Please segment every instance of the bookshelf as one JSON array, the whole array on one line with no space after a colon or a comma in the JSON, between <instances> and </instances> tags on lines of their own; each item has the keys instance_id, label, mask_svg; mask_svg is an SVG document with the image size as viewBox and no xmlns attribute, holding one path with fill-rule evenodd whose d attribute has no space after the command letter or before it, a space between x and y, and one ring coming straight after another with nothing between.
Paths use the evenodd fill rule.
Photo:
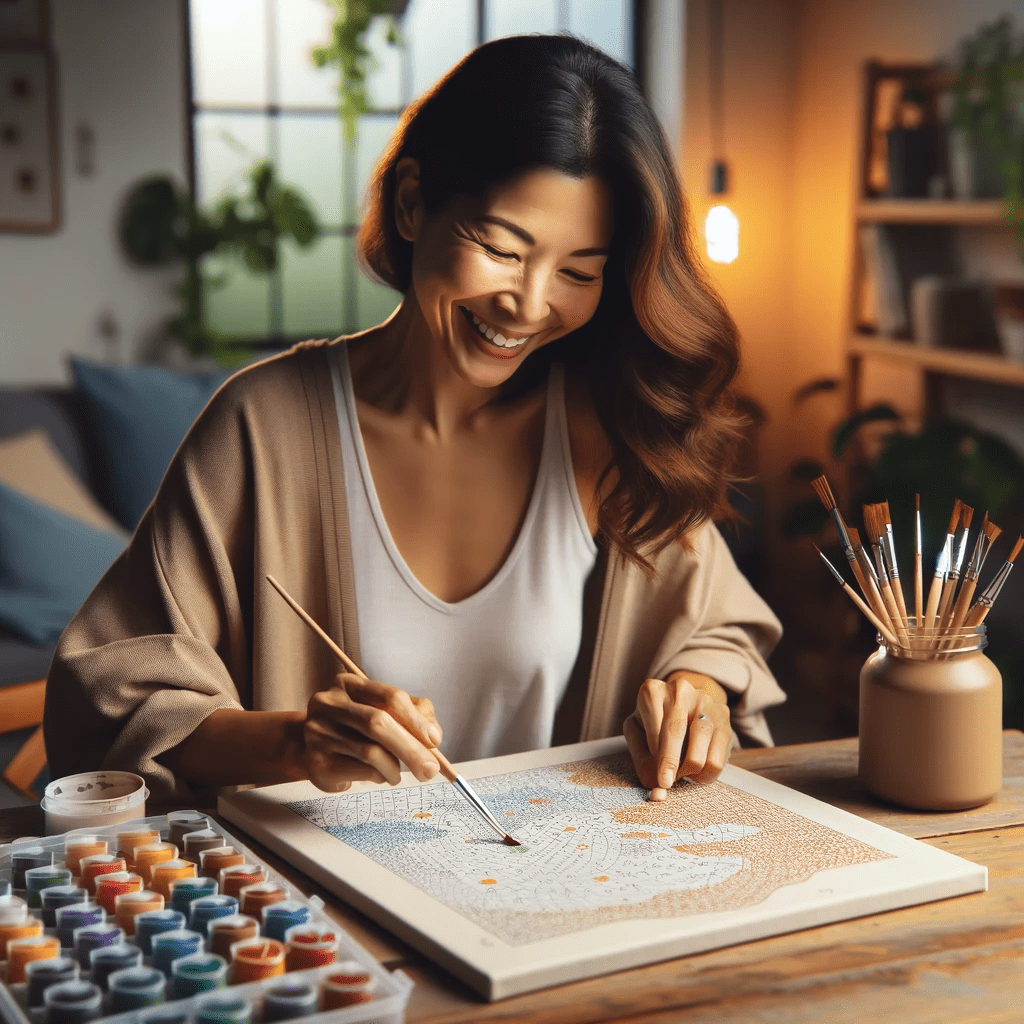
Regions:
<instances>
[{"instance_id":1,"label":"bookshelf","mask_svg":"<svg viewBox=\"0 0 1024 1024\"><path fill-rule=\"evenodd\" d=\"M948 74L933 65L868 63L866 67L857 196L854 206L853 254L849 325L846 353L850 385L849 398L851 413L862 407L864 373L868 362L884 362L913 368L922 375L923 419L942 414L943 382L949 378L969 379L1024 389L1024 363L1011 360L997 350L994 334L990 345L979 344L978 338L947 338L941 347L930 347L913 338L906 278L914 275L900 261L917 238L926 273L950 274L950 268L927 267L928 259L941 264L934 249L948 249L951 265L956 266L960 232L975 230L1010 233L1001 199L898 198L887 195L892 183L884 183L884 148L879 156L880 123L879 100L888 82L890 104L899 92L899 82L912 83L922 100L923 124L931 129L935 168L942 170L946 157L938 155L943 144L939 121L939 94L949 81ZM908 325L895 336L887 329L884 315L871 325L865 319L865 287L870 278L870 293L877 304L880 288L886 289L884 267L892 268L901 263L903 309L908 317ZM881 233L901 241L903 252L889 250L880 270L878 253L871 254L869 240ZM1024 264L1019 265L1019 280L1024 281ZM895 286L891 279L887 283L890 298Z\"/></svg>"}]
</instances>

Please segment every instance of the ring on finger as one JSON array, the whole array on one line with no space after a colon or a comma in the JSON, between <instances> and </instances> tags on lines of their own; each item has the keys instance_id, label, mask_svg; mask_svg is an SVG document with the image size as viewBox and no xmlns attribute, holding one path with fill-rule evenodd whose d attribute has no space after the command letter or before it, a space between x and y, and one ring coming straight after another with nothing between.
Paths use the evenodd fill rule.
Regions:
<instances>
[{"instance_id":1,"label":"ring on finger","mask_svg":"<svg viewBox=\"0 0 1024 1024\"><path fill-rule=\"evenodd\" d=\"M709 716L703 713L702 713L697 716L696 721L700 721L709 720Z\"/></svg>"}]
</instances>

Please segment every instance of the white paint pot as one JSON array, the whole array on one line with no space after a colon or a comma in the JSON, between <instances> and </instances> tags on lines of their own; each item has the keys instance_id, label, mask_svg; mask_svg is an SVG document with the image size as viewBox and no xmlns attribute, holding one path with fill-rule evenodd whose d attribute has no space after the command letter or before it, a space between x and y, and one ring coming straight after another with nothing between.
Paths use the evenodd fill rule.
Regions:
<instances>
[{"instance_id":1,"label":"white paint pot","mask_svg":"<svg viewBox=\"0 0 1024 1024\"><path fill-rule=\"evenodd\" d=\"M45 814L46 835L54 835L81 828L89 828L114 824L145 816L145 802L149 794L143 779L132 773L120 771L98 771L83 773L55 780L46 787L41 804Z\"/></svg>"}]
</instances>

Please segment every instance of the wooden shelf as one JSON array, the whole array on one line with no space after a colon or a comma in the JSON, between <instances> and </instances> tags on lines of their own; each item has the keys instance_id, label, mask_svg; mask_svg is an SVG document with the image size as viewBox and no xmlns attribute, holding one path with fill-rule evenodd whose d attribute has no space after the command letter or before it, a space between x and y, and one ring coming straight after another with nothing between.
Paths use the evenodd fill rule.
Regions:
<instances>
[{"instance_id":1,"label":"wooden shelf","mask_svg":"<svg viewBox=\"0 0 1024 1024\"><path fill-rule=\"evenodd\" d=\"M1003 200L972 200L968 201L917 199L865 199L858 203L856 213L858 220L864 222L886 222L915 224L998 225L1006 224Z\"/></svg>"},{"instance_id":2,"label":"wooden shelf","mask_svg":"<svg viewBox=\"0 0 1024 1024\"><path fill-rule=\"evenodd\" d=\"M1016 363L998 354L972 352L963 350L924 348L912 342L859 334L853 334L848 345L848 354L865 357L876 357L908 363L928 372L1024 387L1024 363Z\"/></svg>"}]
</instances>

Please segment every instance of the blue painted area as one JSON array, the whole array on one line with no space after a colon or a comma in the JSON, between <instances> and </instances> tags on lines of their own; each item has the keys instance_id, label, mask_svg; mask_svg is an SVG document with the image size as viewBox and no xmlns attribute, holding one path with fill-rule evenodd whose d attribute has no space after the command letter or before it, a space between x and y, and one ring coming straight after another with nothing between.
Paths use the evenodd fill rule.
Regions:
<instances>
[{"instance_id":1,"label":"blue painted area","mask_svg":"<svg viewBox=\"0 0 1024 1024\"><path fill-rule=\"evenodd\" d=\"M431 825L391 820L366 822L355 826L334 825L326 827L325 831L343 842L372 856L394 852L404 846L411 844L428 843L439 839L448 834L448 830L437 828Z\"/></svg>"}]
</instances>

